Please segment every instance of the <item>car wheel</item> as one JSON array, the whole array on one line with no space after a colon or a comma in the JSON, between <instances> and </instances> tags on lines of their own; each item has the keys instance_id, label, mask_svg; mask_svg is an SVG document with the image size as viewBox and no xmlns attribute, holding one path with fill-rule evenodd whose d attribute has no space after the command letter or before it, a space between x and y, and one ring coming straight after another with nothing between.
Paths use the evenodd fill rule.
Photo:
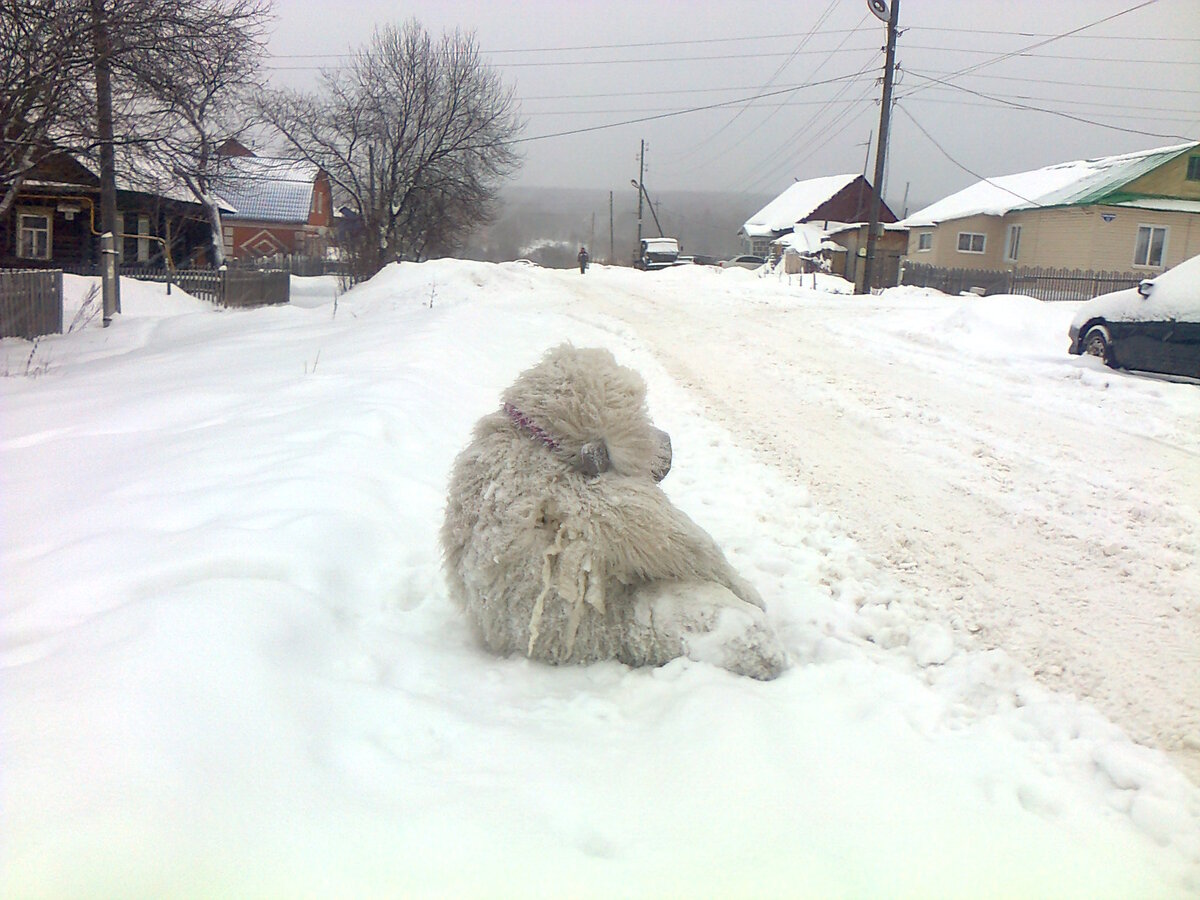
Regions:
<instances>
[{"instance_id":1,"label":"car wheel","mask_svg":"<svg viewBox=\"0 0 1200 900\"><path fill-rule=\"evenodd\" d=\"M1107 365L1113 365L1111 346L1107 333L1101 326L1095 326L1086 333L1083 343L1083 353L1099 358Z\"/></svg>"}]
</instances>

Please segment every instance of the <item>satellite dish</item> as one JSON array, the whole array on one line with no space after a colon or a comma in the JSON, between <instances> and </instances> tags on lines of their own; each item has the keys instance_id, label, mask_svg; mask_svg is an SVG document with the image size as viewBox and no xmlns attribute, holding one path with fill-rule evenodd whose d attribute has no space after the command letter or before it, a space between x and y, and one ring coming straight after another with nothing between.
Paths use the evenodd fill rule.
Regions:
<instances>
[{"instance_id":1,"label":"satellite dish","mask_svg":"<svg viewBox=\"0 0 1200 900\"><path fill-rule=\"evenodd\" d=\"M886 23L890 21L890 10L888 0L867 0L867 4L871 12L882 21Z\"/></svg>"}]
</instances>

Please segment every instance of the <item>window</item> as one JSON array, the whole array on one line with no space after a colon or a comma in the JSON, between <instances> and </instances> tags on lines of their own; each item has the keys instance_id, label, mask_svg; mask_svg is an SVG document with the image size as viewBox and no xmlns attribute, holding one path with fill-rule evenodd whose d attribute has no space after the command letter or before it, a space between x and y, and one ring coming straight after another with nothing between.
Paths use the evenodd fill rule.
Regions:
<instances>
[{"instance_id":1,"label":"window","mask_svg":"<svg viewBox=\"0 0 1200 900\"><path fill-rule=\"evenodd\" d=\"M918 244L917 248L918 252L930 251L932 248L932 242L933 236L932 232L923 232L918 235Z\"/></svg>"},{"instance_id":2,"label":"window","mask_svg":"<svg viewBox=\"0 0 1200 900\"><path fill-rule=\"evenodd\" d=\"M986 240L986 236L981 233L968 233L964 232L958 234L958 252L980 253L984 252Z\"/></svg>"},{"instance_id":3,"label":"window","mask_svg":"<svg viewBox=\"0 0 1200 900\"><path fill-rule=\"evenodd\" d=\"M1149 225L1140 225L1138 229L1133 265L1141 267L1161 267L1164 261L1167 236L1167 228Z\"/></svg>"},{"instance_id":4,"label":"window","mask_svg":"<svg viewBox=\"0 0 1200 900\"><path fill-rule=\"evenodd\" d=\"M118 213L116 220L116 248L118 252L118 261L122 263L130 263L134 261L144 263L149 261L150 253L150 243L149 239L150 229L149 217L144 215L137 217L136 233L131 233L126 231L124 214Z\"/></svg>"},{"instance_id":5,"label":"window","mask_svg":"<svg viewBox=\"0 0 1200 900\"><path fill-rule=\"evenodd\" d=\"M1187 180L1196 181L1200 181L1200 156L1191 156L1188 160L1186 178Z\"/></svg>"},{"instance_id":6,"label":"window","mask_svg":"<svg viewBox=\"0 0 1200 900\"><path fill-rule=\"evenodd\" d=\"M1005 253L1005 261L1015 262L1018 258L1022 226L1017 224L1008 226Z\"/></svg>"},{"instance_id":7,"label":"window","mask_svg":"<svg viewBox=\"0 0 1200 900\"><path fill-rule=\"evenodd\" d=\"M51 259L53 213L49 210L26 210L18 212L17 247L17 256L21 258L47 260Z\"/></svg>"}]
</instances>

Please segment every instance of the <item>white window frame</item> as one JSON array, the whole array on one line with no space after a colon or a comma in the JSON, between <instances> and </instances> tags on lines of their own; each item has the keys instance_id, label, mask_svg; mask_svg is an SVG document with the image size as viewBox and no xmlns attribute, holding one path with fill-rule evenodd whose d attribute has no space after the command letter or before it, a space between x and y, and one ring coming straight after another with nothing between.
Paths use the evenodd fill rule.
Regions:
<instances>
[{"instance_id":1,"label":"white window frame","mask_svg":"<svg viewBox=\"0 0 1200 900\"><path fill-rule=\"evenodd\" d=\"M933 235L932 231L927 231L918 233L917 252L932 252Z\"/></svg>"},{"instance_id":2,"label":"white window frame","mask_svg":"<svg viewBox=\"0 0 1200 900\"><path fill-rule=\"evenodd\" d=\"M19 207L17 211L16 254L18 258L48 261L53 258L53 226L55 211L49 208L25 207ZM23 220L27 217L34 218L44 218L46 222L46 228L27 229L34 233L45 233L45 250L44 255L36 253L36 244L29 248L32 252L26 253L24 237L27 230Z\"/></svg>"},{"instance_id":3,"label":"white window frame","mask_svg":"<svg viewBox=\"0 0 1200 900\"><path fill-rule=\"evenodd\" d=\"M1015 262L1018 260L1022 228L1022 225L1013 223L1008 226L1006 234L1006 241L1004 257L1005 261L1010 262Z\"/></svg>"},{"instance_id":4,"label":"white window frame","mask_svg":"<svg viewBox=\"0 0 1200 900\"><path fill-rule=\"evenodd\" d=\"M968 232L959 232L957 240L957 252L963 253L982 254L986 253L986 234L982 233ZM979 249L971 249L974 242L973 238L979 238ZM967 238L968 249L963 249L963 237Z\"/></svg>"},{"instance_id":5,"label":"white window frame","mask_svg":"<svg viewBox=\"0 0 1200 900\"><path fill-rule=\"evenodd\" d=\"M1133 267L1138 268L1163 268L1167 256L1169 233L1169 226L1150 224L1139 224L1135 241L1135 245ZM1162 239L1158 261L1150 262L1150 255L1154 240L1154 231L1162 231ZM1144 261L1139 261L1139 253L1141 245L1141 238L1143 231L1148 232L1146 244L1146 254Z\"/></svg>"}]
</instances>

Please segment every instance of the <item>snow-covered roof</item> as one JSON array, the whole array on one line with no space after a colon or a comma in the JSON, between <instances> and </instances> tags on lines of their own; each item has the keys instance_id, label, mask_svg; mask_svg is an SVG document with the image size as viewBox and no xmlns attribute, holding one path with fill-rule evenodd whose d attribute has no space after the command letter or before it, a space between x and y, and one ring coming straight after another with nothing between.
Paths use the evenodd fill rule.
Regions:
<instances>
[{"instance_id":1,"label":"snow-covered roof","mask_svg":"<svg viewBox=\"0 0 1200 900\"><path fill-rule=\"evenodd\" d=\"M126 190L150 194L179 202L198 203L196 196L167 168L159 163L140 156L130 155L118 161L116 180L118 190ZM235 207L223 195L214 194L215 199L223 212L234 213Z\"/></svg>"},{"instance_id":2,"label":"snow-covered roof","mask_svg":"<svg viewBox=\"0 0 1200 900\"><path fill-rule=\"evenodd\" d=\"M214 188L221 197L230 201L237 210L236 218L272 222L307 222L311 207L314 183L319 173L318 167L302 160L283 159L251 156L227 157L223 162L224 170L214 181Z\"/></svg>"},{"instance_id":3,"label":"snow-covered roof","mask_svg":"<svg viewBox=\"0 0 1200 900\"><path fill-rule=\"evenodd\" d=\"M798 181L793 184L744 223L743 232L750 237L767 237L791 229L795 224L804 220L823 204L832 198L857 178L858 174L845 174Z\"/></svg>"},{"instance_id":4,"label":"snow-covered roof","mask_svg":"<svg viewBox=\"0 0 1200 900\"><path fill-rule=\"evenodd\" d=\"M134 152L125 152L117 155L115 162L115 185L117 190L145 194L183 203L198 204L198 200L178 176L161 163ZM82 184L78 182L49 179L29 179L24 182L25 186L34 188L69 189L91 193L99 191L100 161L96 153L62 153L63 157L71 160L95 180L94 184ZM235 208L222 197L214 194L215 199L223 212L232 212Z\"/></svg>"},{"instance_id":5,"label":"snow-covered roof","mask_svg":"<svg viewBox=\"0 0 1200 900\"><path fill-rule=\"evenodd\" d=\"M1159 167L1184 152L1200 145L1193 142L1184 144L1101 158L1072 161L1035 170L987 179L949 196L909 216L900 224L910 227L931 226L943 221L978 215L1000 216L1016 210L1052 206L1062 206L1095 203L1122 186Z\"/></svg>"},{"instance_id":6,"label":"snow-covered roof","mask_svg":"<svg viewBox=\"0 0 1200 900\"><path fill-rule=\"evenodd\" d=\"M796 225L792 232L775 239L772 243L781 247L786 250L790 250L802 256L814 256L823 251L846 251L846 248L829 239L829 230L820 226L810 223L801 223Z\"/></svg>"}]
</instances>

